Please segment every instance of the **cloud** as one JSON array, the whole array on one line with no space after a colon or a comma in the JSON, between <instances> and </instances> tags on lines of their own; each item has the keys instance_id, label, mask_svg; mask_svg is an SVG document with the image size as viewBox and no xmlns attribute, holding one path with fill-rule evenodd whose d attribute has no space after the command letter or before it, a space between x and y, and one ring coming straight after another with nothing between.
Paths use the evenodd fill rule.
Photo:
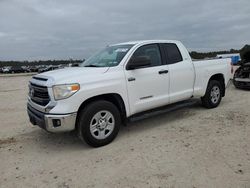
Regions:
<instances>
[{"instance_id":1,"label":"cloud","mask_svg":"<svg viewBox=\"0 0 250 188\"><path fill-rule=\"evenodd\" d=\"M7 34L3 32L0 32L0 37L4 37L8 35Z\"/></svg>"},{"instance_id":2,"label":"cloud","mask_svg":"<svg viewBox=\"0 0 250 188\"><path fill-rule=\"evenodd\" d=\"M83 59L108 44L117 43L131 40L150 39L175 39L180 40L191 50L205 51L235 48L241 48L244 44L249 43L250 39L249 30L250 32L250 0L240 0L236 1L232 0L205 0L201 1L197 0L188 0L184 1L178 0L157 0L153 1L149 0L138 1L126 0L128 1L114 0L102 1L98 0L86 1L79 0L71 1L62 0L54 1L50 0L46 1L38 0L1 0L0 5L0 59L10 60L11 59L29 60L34 59L59 59L78 58Z\"/></svg>"}]
</instances>

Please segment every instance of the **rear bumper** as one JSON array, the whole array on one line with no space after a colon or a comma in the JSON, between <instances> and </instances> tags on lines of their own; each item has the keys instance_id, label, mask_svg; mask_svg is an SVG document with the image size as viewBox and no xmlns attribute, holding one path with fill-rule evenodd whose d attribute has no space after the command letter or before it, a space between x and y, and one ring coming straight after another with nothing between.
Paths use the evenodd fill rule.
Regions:
<instances>
[{"instance_id":1,"label":"rear bumper","mask_svg":"<svg viewBox=\"0 0 250 188\"><path fill-rule=\"evenodd\" d=\"M77 113L63 114L58 115L56 114L47 114L39 111L35 109L28 104L27 106L27 110L30 121L33 125L36 125L43 129L44 129L49 132L66 132L71 131L75 129L75 125Z\"/></svg>"}]
</instances>

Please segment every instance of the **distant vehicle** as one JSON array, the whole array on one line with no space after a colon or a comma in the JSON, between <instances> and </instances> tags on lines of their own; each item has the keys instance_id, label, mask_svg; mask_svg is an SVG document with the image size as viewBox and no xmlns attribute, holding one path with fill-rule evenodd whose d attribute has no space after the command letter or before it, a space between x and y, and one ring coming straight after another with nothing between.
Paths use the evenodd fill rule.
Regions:
<instances>
[{"instance_id":1,"label":"distant vehicle","mask_svg":"<svg viewBox=\"0 0 250 188\"><path fill-rule=\"evenodd\" d=\"M27 72L31 72L30 68L28 67L30 66L22 66L20 67L24 70L22 71L26 73Z\"/></svg>"},{"instance_id":2,"label":"distant vehicle","mask_svg":"<svg viewBox=\"0 0 250 188\"><path fill-rule=\"evenodd\" d=\"M31 71L29 72L38 72L38 67L36 66L30 66L29 70Z\"/></svg>"},{"instance_id":3,"label":"distant vehicle","mask_svg":"<svg viewBox=\"0 0 250 188\"><path fill-rule=\"evenodd\" d=\"M38 73L41 73L54 70L60 68L58 66L54 66L51 65L47 66L48 67L38 69Z\"/></svg>"},{"instance_id":4,"label":"distant vehicle","mask_svg":"<svg viewBox=\"0 0 250 188\"><path fill-rule=\"evenodd\" d=\"M81 63L70 63L69 62L68 67L79 67L79 64Z\"/></svg>"},{"instance_id":5,"label":"distant vehicle","mask_svg":"<svg viewBox=\"0 0 250 188\"><path fill-rule=\"evenodd\" d=\"M217 57L220 58L231 58L231 61L233 65L237 65L241 60L240 54L238 53L234 53L232 54L218 54Z\"/></svg>"},{"instance_id":6,"label":"distant vehicle","mask_svg":"<svg viewBox=\"0 0 250 188\"><path fill-rule=\"evenodd\" d=\"M72 67L79 67L79 64L78 63L74 63L73 62Z\"/></svg>"},{"instance_id":7,"label":"distant vehicle","mask_svg":"<svg viewBox=\"0 0 250 188\"><path fill-rule=\"evenodd\" d=\"M247 49L243 52L242 53L242 63L241 61L240 66L235 72L233 80L233 83L236 88L243 89L250 89L250 48L248 49Z\"/></svg>"},{"instance_id":8,"label":"distant vehicle","mask_svg":"<svg viewBox=\"0 0 250 188\"><path fill-rule=\"evenodd\" d=\"M9 73L23 73L24 71L24 69L20 66L12 66L9 71Z\"/></svg>"},{"instance_id":9,"label":"distant vehicle","mask_svg":"<svg viewBox=\"0 0 250 188\"><path fill-rule=\"evenodd\" d=\"M2 73L10 73L10 67L3 67L2 69Z\"/></svg>"},{"instance_id":10,"label":"distant vehicle","mask_svg":"<svg viewBox=\"0 0 250 188\"><path fill-rule=\"evenodd\" d=\"M37 69L39 70L36 72L40 73L47 72L45 71L49 68L47 67L42 67Z\"/></svg>"},{"instance_id":11,"label":"distant vehicle","mask_svg":"<svg viewBox=\"0 0 250 188\"><path fill-rule=\"evenodd\" d=\"M218 106L225 95L226 88L231 78L231 59L220 59L197 61L192 61L187 50L181 42L177 41L155 40L153 41L139 41L123 43L109 46L87 60L79 67L68 68L42 73L31 78L29 85L29 92L27 108L30 122L50 132L59 132L76 130L80 139L85 141L90 145L94 147L102 146L110 143L117 135L121 124L126 123L127 119L132 119L144 115L147 110L147 115L154 109L170 104L187 100L193 98L200 98L204 107L209 108L214 108Z\"/></svg>"}]
</instances>

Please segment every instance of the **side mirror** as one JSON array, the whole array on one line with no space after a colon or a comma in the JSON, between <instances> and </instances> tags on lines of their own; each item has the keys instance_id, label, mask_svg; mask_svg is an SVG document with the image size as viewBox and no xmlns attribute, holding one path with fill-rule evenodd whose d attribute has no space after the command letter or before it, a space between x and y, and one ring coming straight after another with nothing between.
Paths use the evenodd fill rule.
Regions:
<instances>
[{"instance_id":1,"label":"side mirror","mask_svg":"<svg viewBox=\"0 0 250 188\"><path fill-rule=\"evenodd\" d=\"M133 58L133 56L130 60L127 67L128 70L131 70L143 67L149 66L151 63L151 61L149 57L147 56L140 56Z\"/></svg>"}]
</instances>

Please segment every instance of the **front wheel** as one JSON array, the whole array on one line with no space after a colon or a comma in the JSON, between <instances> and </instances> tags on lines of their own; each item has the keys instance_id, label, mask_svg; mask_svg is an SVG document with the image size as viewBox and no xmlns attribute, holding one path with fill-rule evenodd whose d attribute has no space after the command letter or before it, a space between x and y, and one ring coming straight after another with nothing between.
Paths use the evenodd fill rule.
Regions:
<instances>
[{"instance_id":1,"label":"front wheel","mask_svg":"<svg viewBox=\"0 0 250 188\"><path fill-rule=\"evenodd\" d=\"M102 100L98 101L96 101L91 103L84 108L79 114L79 116L77 124L77 129L80 139L85 140L85 142L91 146L96 147L98 147L106 145L113 141L117 135L119 131L121 123L121 120L119 111L115 105L110 102Z\"/></svg>"},{"instance_id":2,"label":"front wheel","mask_svg":"<svg viewBox=\"0 0 250 188\"><path fill-rule=\"evenodd\" d=\"M212 81L209 81L207 89L205 94L201 99L203 106L207 108L213 108L217 107L220 103L222 98L222 87L220 82L215 80L210 80Z\"/></svg>"}]
</instances>

